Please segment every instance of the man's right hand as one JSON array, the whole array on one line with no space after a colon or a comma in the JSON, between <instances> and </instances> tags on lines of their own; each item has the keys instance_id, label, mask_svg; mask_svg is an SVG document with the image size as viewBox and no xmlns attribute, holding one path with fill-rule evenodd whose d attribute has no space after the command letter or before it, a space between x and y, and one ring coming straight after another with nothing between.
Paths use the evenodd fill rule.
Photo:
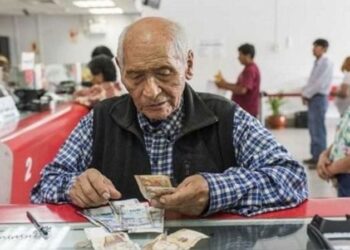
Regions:
<instances>
[{"instance_id":1,"label":"man's right hand","mask_svg":"<svg viewBox=\"0 0 350 250\"><path fill-rule=\"evenodd\" d=\"M107 203L109 199L120 199L122 194L117 190L109 179L103 175L96 169L90 168L77 177L75 181L71 187L69 191L69 196L73 204L77 206L82 208L93 207L99 206Z\"/></svg>"},{"instance_id":2,"label":"man's right hand","mask_svg":"<svg viewBox=\"0 0 350 250\"><path fill-rule=\"evenodd\" d=\"M320 178L324 179L322 180L327 180L332 177L332 175L328 169L328 167L331 163L330 159L329 158L329 152L327 149L320 154L319 159L317 165L317 172Z\"/></svg>"}]
</instances>

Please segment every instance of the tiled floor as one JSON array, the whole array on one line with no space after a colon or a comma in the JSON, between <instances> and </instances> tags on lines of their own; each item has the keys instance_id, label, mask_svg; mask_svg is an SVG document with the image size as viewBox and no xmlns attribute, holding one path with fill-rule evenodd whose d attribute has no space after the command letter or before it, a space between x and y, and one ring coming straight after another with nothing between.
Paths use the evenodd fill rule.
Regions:
<instances>
[{"instance_id":1,"label":"tiled floor","mask_svg":"<svg viewBox=\"0 0 350 250\"><path fill-rule=\"evenodd\" d=\"M296 159L301 163L303 159L310 158L309 149L310 137L307 129L289 129L275 130L271 130L272 134L276 137L277 141L284 145ZM308 178L309 190L310 197L335 197L336 193L335 189L330 182L328 183L319 178L315 170L310 170L305 166ZM327 132L328 146L333 142L337 119L332 119L327 121Z\"/></svg>"}]
</instances>

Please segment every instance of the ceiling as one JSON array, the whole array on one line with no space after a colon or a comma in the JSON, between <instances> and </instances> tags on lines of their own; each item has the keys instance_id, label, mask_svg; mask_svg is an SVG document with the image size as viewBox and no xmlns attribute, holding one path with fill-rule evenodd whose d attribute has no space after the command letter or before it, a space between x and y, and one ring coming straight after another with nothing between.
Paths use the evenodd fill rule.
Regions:
<instances>
[{"instance_id":1,"label":"ceiling","mask_svg":"<svg viewBox=\"0 0 350 250\"><path fill-rule=\"evenodd\" d=\"M87 8L79 8L73 5L73 0L0 0L0 15L30 15L34 14L53 15L79 15L90 14ZM141 1L137 0L111 0L115 3L115 7L119 7L123 9L125 14L139 14L141 6Z\"/></svg>"}]
</instances>

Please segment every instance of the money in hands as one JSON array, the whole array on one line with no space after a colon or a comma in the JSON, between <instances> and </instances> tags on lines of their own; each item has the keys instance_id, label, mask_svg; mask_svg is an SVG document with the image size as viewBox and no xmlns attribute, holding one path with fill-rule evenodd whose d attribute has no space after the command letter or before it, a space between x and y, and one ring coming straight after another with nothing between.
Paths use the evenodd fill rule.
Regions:
<instances>
[{"instance_id":1,"label":"money in hands","mask_svg":"<svg viewBox=\"0 0 350 250\"><path fill-rule=\"evenodd\" d=\"M154 198L155 197L167 194L172 194L175 190L175 189L172 185L169 176L163 175L135 175L135 178L140 190L142 194L145 199L150 200Z\"/></svg>"}]
</instances>

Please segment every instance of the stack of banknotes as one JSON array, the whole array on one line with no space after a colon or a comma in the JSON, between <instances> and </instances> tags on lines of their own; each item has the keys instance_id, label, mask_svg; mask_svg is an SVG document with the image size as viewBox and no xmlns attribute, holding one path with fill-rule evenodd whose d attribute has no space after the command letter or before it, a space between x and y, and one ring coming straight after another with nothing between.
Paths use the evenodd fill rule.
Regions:
<instances>
[{"instance_id":1,"label":"stack of banknotes","mask_svg":"<svg viewBox=\"0 0 350 250\"><path fill-rule=\"evenodd\" d=\"M151 232L162 233L164 228L164 210L152 207L151 207L146 203L141 203L136 199L129 199L127 200L115 201L108 203L111 205L102 207L89 209L84 209L81 214L95 225L104 227L110 233L114 232L125 231L132 233Z\"/></svg>"},{"instance_id":2,"label":"stack of banknotes","mask_svg":"<svg viewBox=\"0 0 350 250\"><path fill-rule=\"evenodd\" d=\"M86 228L84 229L87 239L85 247L91 247L97 250L164 250L187 250L195 246L200 240L208 238L208 236L199 232L192 230L186 229L182 229L175 232L169 235L163 234L158 235L156 238L147 243L143 246L141 246L130 239L127 233L123 232L111 233L105 231L100 227L95 228ZM80 247L82 247L83 242L80 242Z\"/></svg>"}]
</instances>

